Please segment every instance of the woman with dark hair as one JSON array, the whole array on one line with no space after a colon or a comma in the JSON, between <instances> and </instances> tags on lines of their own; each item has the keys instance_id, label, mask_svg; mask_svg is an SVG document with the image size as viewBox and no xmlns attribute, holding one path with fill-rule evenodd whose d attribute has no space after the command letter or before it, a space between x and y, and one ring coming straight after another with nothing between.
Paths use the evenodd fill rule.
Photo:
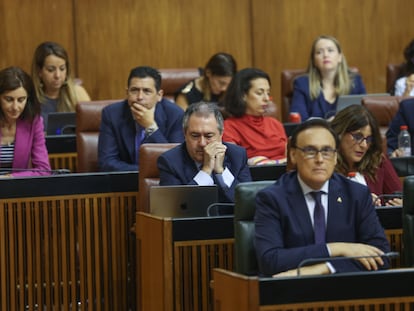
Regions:
<instances>
[{"instance_id":1,"label":"woman with dark hair","mask_svg":"<svg viewBox=\"0 0 414 311\"><path fill-rule=\"evenodd\" d=\"M0 114L0 161L1 177L44 175L50 174L50 166L45 141L42 118L40 115L40 105L36 97L32 80L28 74L18 67L10 67L0 71L0 101L1 105Z\"/></svg>"},{"instance_id":2,"label":"woman with dark hair","mask_svg":"<svg viewBox=\"0 0 414 311\"><path fill-rule=\"evenodd\" d=\"M203 75L181 87L177 92L175 98L175 102L185 111L190 104L202 101L218 103L221 97L226 90L232 78L237 71L237 65L235 60L232 55L225 53L217 53L210 58L203 71Z\"/></svg>"},{"instance_id":3,"label":"woman with dark hair","mask_svg":"<svg viewBox=\"0 0 414 311\"><path fill-rule=\"evenodd\" d=\"M53 42L43 42L36 48L33 59L32 66L32 77L35 88L37 98L41 105L41 114L44 119L45 129L47 125L47 115L51 112L71 112L75 111L77 103L81 101L90 101L90 97L84 88L80 85L76 83L72 76L72 70L68 55L65 49L57 43Z\"/></svg>"},{"instance_id":4,"label":"woman with dark hair","mask_svg":"<svg viewBox=\"0 0 414 311\"><path fill-rule=\"evenodd\" d=\"M360 76L349 70L344 53L338 40L331 36L322 35L316 38L313 42L310 55L307 75L296 78L294 82L294 89L290 111L300 113L302 122L311 117L319 117L329 119L334 116L336 109L337 99L339 95L357 94L366 94L365 87Z\"/></svg>"},{"instance_id":5,"label":"woman with dark hair","mask_svg":"<svg viewBox=\"0 0 414 311\"><path fill-rule=\"evenodd\" d=\"M394 199L384 202L377 200L377 195L387 194L391 194L402 191L402 187L401 182L391 162L383 152L383 142L377 122L371 113L364 106L358 105L352 105L337 113L331 124L333 129L338 135L340 140L336 170L346 176L350 173L355 173L354 179L359 182L368 186L373 196L374 202L378 205L382 204L393 205L402 205L401 199Z\"/></svg>"},{"instance_id":6,"label":"woman with dark hair","mask_svg":"<svg viewBox=\"0 0 414 311\"><path fill-rule=\"evenodd\" d=\"M246 148L250 165L267 164L286 161L286 150L287 138L282 123L276 119L265 114L270 102L270 78L268 74L259 69L253 68L247 68L238 72L233 78L224 96L224 105L226 113L229 113L230 117L226 118L224 125L223 141L231 142Z\"/></svg>"},{"instance_id":7,"label":"woman with dark hair","mask_svg":"<svg viewBox=\"0 0 414 311\"><path fill-rule=\"evenodd\" d=\"M414 40L412 40L407 46L404 51L405 62L402 67L400 73L400 77L395 83L395 96L402 96L406 97L410 96L414 96Z\"/></svg>"}]
</instances>

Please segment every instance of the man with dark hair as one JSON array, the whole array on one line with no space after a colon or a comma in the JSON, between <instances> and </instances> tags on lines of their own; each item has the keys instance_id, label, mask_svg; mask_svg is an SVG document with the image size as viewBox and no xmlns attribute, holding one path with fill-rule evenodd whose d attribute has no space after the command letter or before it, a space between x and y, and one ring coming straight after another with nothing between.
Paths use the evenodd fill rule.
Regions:
<instances>
[{"instance_id":1,"label":"man with dark hair","mask_svg":"<svg viewBox=\"0 0 414 311\"><path fill-rule=\"evenodd\" d=\"M216 184L218 188L219 198L219 202L234 202L234 188L240 182L251 181L250 171L247 164L247 155L245 149L234 144L222 143L223 125L223 117L216 104L203 102L199 102L189 106L184 114L183 123L185 142L161 155L158 160L158 166L160 173L160 185L211 185Z\"/></svg>"},{"instance_id":2,"label":"man with dark hair","mask_svg":"<svg viewBox=\"0 0 414 311\"><path fill-rule=\"evenodd\" d=\"M338 138L325 119L311 119L298 126L292 135L289 154L290 159L296 170L285 174L274 184L259 192L256 197L255 230L255 244L260 273L267 276L297 276L299 266L306 260L312 259L311 263L300 269L299 274L323 274L384 269L389 267L388 259L380 257L391 249L378 219L369 189L365 186L350 180L340 174L334 173L337 157ZM328 259L341 256L350 258Z\"/></svg>"},{"instance_id":3,"label":"man with dark hair","mask_svg":"<svg viewBox=\"0 0 414 311\"><path fill-rule=\"evenodd\" d=\"M98 149L99 167L101 171L135 171L139 169L139 163L138 151L141 144L146 143L178 143L184 140L181 126L182 122L183 112L181 108L166 99L162 98L163 92L161 88L161 75L155 68L143 66L132 69L128 78L127 99L121 102L110 105L103 109L99 136Z\"/></svg>"}]
</instances>

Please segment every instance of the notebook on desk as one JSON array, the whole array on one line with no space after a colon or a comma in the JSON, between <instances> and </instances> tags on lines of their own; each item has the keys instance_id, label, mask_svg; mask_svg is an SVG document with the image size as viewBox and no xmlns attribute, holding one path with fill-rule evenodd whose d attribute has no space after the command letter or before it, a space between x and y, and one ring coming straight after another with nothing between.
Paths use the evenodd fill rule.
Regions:
<instances>
[{"instance_id":1,"label":"notebook on desk","mask_svg":"<svg viewBox=\"0 0 414 311\"><path fill-rule=\"evenodd\" d=\"M46 131L47 135L76 134L76 112L52 112L48 114L47 127Z\"/></svg>"},{"instance_id":2,"label":"notebook on desk","mask_svg":"<svg viewBox=\"0 0 414 311\"><path fill-rule=\"evenodd\" d=\"M362 100L364 97L381 96L390 96L390 94L388 93L374 93L372 94L365 94L345 95L340 95L338 98L336 112L338 112L346 108L351 105L360 105L362 104Z\"/></svg>"},{"instance_id":3,"label":"notebook on desk","mask_svg":"<svg viewBox=\"0 0 414 311\"><path fill-rule=\"evenodd\" d=\"M193 217L203 217L207 216L207 209L209 205L218 202L218 191L216 186L178 185L180 186L154 186L150 188L150 213L162 217L182 218Z\"/></svg>"}]
</instances>

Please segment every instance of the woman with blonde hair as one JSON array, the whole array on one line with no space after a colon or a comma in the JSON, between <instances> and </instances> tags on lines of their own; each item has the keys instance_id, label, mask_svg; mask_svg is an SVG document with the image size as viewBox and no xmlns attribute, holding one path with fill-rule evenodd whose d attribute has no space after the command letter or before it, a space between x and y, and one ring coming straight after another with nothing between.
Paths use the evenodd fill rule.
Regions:
<instances>
[{"instance_id":1,"label":"woman with blonde hair","mask_svg":"<svg viewBox=\"0 0 414 311\"><path fill-rule=\"evenodd\" d=\"M79 101L89 101L90 97L84 88L75 82L72 76L72 70L66 50L60 44L53 42L43 42L36 48L32 64L32 77L35 87L36 95L41 105L41 113L44 120L45 130L47 125L47 115L51 112L68 112L75 111L76 106Z\"/></svg>"},{"instance_id":2,"label":"woman with blonde hair","mask_svg":"<svg viewBox=\"0 0 414 311\"><path fill-rule=\"evenodd\" d=\"M338 40L331 36L322 35L316 38L312 45L307 74L296 78L294 82L294 90L290 112L296 112L300 114L303 121L311 117L319 117L328 119L334 116L336 109L337 99L339 95L355 94L366 94L365 87L360 76L350 70L347 64L345 56Z\"/></svg>"}]
</instances>

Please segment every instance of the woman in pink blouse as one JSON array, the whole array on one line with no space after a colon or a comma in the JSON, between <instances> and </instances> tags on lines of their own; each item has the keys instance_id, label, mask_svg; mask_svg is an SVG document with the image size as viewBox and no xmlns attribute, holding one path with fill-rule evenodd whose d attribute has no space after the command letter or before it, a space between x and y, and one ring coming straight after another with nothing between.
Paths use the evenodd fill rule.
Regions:
<instances>
[{"instance_id":1,"label":"woman in pink blouse","mask_svg":"<svg viewBox=\"0 0 414 311\"><path fill-rule=\"evenodd\" d=\"M36 97L32 80L28 74L18 67L9 67L0 71L0 177L30 176L41 175L49 175L51 171L46 146L42 119L40 115L40 105Z\"/></svg>"}]
</instances>

